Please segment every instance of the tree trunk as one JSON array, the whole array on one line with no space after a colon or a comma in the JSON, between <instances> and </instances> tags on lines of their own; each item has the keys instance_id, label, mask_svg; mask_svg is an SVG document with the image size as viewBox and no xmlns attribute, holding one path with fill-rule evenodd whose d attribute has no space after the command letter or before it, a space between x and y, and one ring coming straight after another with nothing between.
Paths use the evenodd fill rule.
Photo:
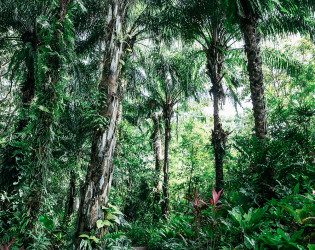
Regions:
<instances>
[{"instance_id":1,"label":"tree trunk","mask_svg":"<svg viewBox=\"0 0 315 250\"><path fill-rule=\"evenodd\" d=\"M263 78L262 65L262 59L260 53L260 44L261 36L258 30L258 24L259 16L252 5L248 0L242 0L241 3L244 10L247 16L241 19L241 28L244 35L245 45L245 50L248 62L247 68L249 75L250 86L253 108L255 124L255 136L262 142L266 137L267 133L266 107L265 107ZM276 184L274 177L274 169L266 163L266 158L264 157L256 162L251 163L254 166L260 166L258 171L261 177L261 178L257 184L260 189L262 199L259 202L262 206L267 200L277 196L273 188ZM261 146L262 148L266 145L261 142Z\"/></svg>"},{"instance_id":2,"label":"tree trunk","mask_svg":"<svg viewBox=\"0 0 315 250\"><path fill-rule=\"evenodd\" d=\"M189 196L191 192L191 185L192 179L194 168L194 158L193 160L194 156L194 147L192 144L191 151L191 167L189 181L188 186L188 190L187 192ZM187 200L188 202L189 205L189 200Z\"/></svg>"},{"instance_id":3,"label":"tree trunk","mask_svg":"<svg viewBox=\"0 0 315 250\"><path fill-rule=\"evenodd\" d=\"M260 47L259 45L261 37L258 28L258 23L257 18L250 18L248 19L243 19L241 27L244 35L245 43L245 51L247 56L248 62L247 68L249 73L251 96L253 107L255 123L255 134L257 138L261 139L265 139L267 132L266 110L265 106L264 93L263 74L262 69L262 61L260 53Z\"/></svg>"},{"instance_id":4,"label":"tree trunk","mask_svg":"<svg viewBox=\"0 0 315 250\"><path fill-rule=\"evenodd\" d=\"M62 53L63 48L61 44L61 40L63 35L63 25L71 3L74 0L59 0L59 6L56 15L56 25L54 34L50 45L53 52L55 52L46 55L47 64L49 68L48 72L39 71L41 75L38 75L39 83L37 87L37 103L38 107L42 107L46 109L40 110L37 117L38 121L35 125L34 148L32 159L35 165L34 167L30 169L30 179L34 180L30 186L30 194L27 198L28 211L30 218L26 227L26 231L34 232L36 223L38 219L38 215L41 206L43 178L51 159L52 137L51 132L53 123L55 119L54 109L55 111L58 101L56 89L60 79L60 73L62 65L60 54ZM29 237L26 242L26 246L33 242L33 238Z\"/></svg>"},{"instance_id":5,"label":"tree trunk","mask_svg":"<svg viewBox=\"0 0 315 250\"><path fill-rule=\"evenodd\" d=\"M74 209L74 204L76 192L76 176L75 171L76 170L72 169L70 175L69 191L69 195L66 206L65 211L64 219L65 223L68 223L69 221L69 219L73 213Z\"/></svg>"},{"instance_id":6,"label":"tree trunk","mask_svg":"<svg viewBox=\"0 0 315 250\"><path fill-rule=\"evenodd\" d=\"M219 105L220 97L218 93L214 91L212 94L213 94L214 123L214 129L212 132L212 144L214 148L215 154L215 159L216 181L216 190L220 190L223 186L223 160L225 153L226 132L222 129L222 124L220 119L219 110Z\"/></svg>"},{"instance_id":7,"label":"tree trunk","mask_svg":"<svg viewBox=\"0 0 315 250\"><path fill-rule=\"evenodd\" d=\"M162 215L165 220L167 220L169 215L170 210L169 203L169 147L171 139L171 120L173 113L173 109L171 105L166 104L166 107L164 107L163 113L165 124L165 138L164 159L164 163L163 170L164 176L162 190L163 188L163 202L161 203L162 211Z\"/></svg>"},{"instance_id":8,"label":"tree trunk","mask_svg":"<svg viewBox=\"0 0 315 250\"><path fill-rule=\"evenodd\" d=\"M158 221L159 218L157 210L157 204L159 203L160 199L160 174L162 167L162 144L160 128L160 118L161 120L160 114L154 112L151 118L152 118L154 125L154 131L152 135L154 153L155 161L155 170L154 187L154 191L153 212L153 221Z\"/></svg>"},{"instance_id":9,"label":"tree trunk","mask_svg":"<svg viewBox=\"0 0 315 250\"><path fill-rule=\"evenodd\" d=\"M81 191L81 199L78 217L77 242L78 246L80 242L79 236L82 234L90 234L91 229L95 229L96 235L99 236L100 234L96 227L96 221L104 219L104 212L101 207L106 205L108 201L113 175L113 166L112 162L116 143L116 123L119 106L119 99L117 95L119 70L119 63L122 50L122 45L117 39L121 33L121 23L123 22L118 1L113 0L109 2L107 18L106 43L102 76L98 91L102 96L100 100L99 115L104 118L104 123L94 129L91 153L91 161L88 169L85 183Z\"/></svg>"},{"instance_id":10,"label":"tree trunk","mask_svg":"<svg viewBox=\"0 0 315 250\"><path fill-rule=\"evenodd\" d=\"M211 80L212 86L210 93L213 97L214 123L214 128L212 132L212 144L214 148L215 156L216 187L217 191L221 189L223 185L223 160L225 153L225 145L227 138L228 134L223 130L219 111L220 107L220 101L224 101L225 96L224 91L222 85L222 79L223 77L222 72L224 60L224 51L228 48L224 48L218 41L213 41L209 49L206 51L207 55L207 61L208 74Z\"/></svg>"}]
</instances>

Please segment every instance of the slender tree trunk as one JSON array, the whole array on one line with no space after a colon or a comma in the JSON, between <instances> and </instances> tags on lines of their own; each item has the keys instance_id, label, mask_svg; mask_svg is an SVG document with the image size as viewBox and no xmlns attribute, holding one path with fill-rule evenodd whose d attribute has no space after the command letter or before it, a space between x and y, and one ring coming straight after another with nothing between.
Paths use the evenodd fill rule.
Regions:
<instances>
[{"instance_id":1,"label":"slender tree trunk","mask_svg":"<svg viewBox=\"0 0 315 250\"><path fill-rule=\"evenodd\" d=\"M247 68L249 73L251 96L253 107L255 123L255 134L257 138L261 139L265 139L267 132L266 110L265 106L264 93L263 74L262 69L262 59L260 53L260 48L259 44L260 42L261 36L258 30L258 23L257 18L251 18L247 19L243 19L241 27L244 35L245 43L245 51L247 56L248 62Z\"/></svg>"},{"instance_id":2,"label":"slender tree trunk","mask_svg":"<svg viewBox=\"0 0 315 250\"><path fill-rule=\"evenodd\" d=\"M216 189L219 190L223 187L223 160L225 153L225 148L226 136L225 132L222 128L222 125L219 113L219 105L220 97L218 93L214 92L213 93L213 98L214 120L214 129L212 132L212 144L214 148L215 154L215 158L216 180Z\"/></svg>"},{"instance_id":3,"label":"slender tree trunk","mask_svg":"<svg viewBox=\"0 0 315 250\"><path fill-rule=\"evenodd\" d=\"M161 197L160 196L160 174L162 167L162 144L160 128L160 120L161 118L159 113L155 113L152 115L152 119L154 124L154 131L152 135L153 145L155 160L155 172L154 187L154 191L153 212L153 221L157 221L159 217L158 214L157 209L157 205L159 202Z\"/></svg>"},{"instance_id":4,"label":"slender tree trunk","mask_svg":"<svg viewBox=\"0 0 315 250\"><path fill-rule=\"evenodd\" d=\"M76 170L72 169L70 175L69 192L68 200L67 201L65 211L64 220L65 224L69 222L69 218L70 218L74 211L74 204L76 192L76 176L75 171Z\"/></svg>"},{"instance_id":5,"label":"slender tree trunk","mask_svg":"<svg viewBox=\"0 0 315 250\"><path fill-rule=\"evenodd\" d=\"M259 18L249 0L242 0L241 3L247 17L241 19L241 28L244 34L245 46L245 50L248 62L247 68L249 75L250 86L253 108L255 124L255 136L262 142L266 138L267 132L266 107L265 108L264 88L262 66L262 59L260 53L260 44L261 36L258 29L258 22ZM260 188L261 195L262 198L259 202L262 206L266 200L277 196L273 188L276 184L274 177L274 169L266 163L266 158L262 157L258 162L252 162L253 167L254 165L253 172L258 165L258 171L261 176L261 178L257 184ZM261 142L261 147L265 147L265 144Z\"/></svg>"},{"instance_id":6,"label":"slender tree trunk","mask_svg":"<svg viewBox=\"0 0 315 250\"><path fill-rule=\"evenodd\" d=\"M104 59L104 64L101 81L98 90L102 97L100 101L99 115L104 118L104 123L94 129L91 153L91 161L88 169L85 183L81 191L81 199L78 217L77 242L78 246L80 242L79 236L82 234L89 234L92 229L96 229L96 235L101 234L96 228L96 221L104 219L104 212L101 207L107 204L113 177L113 166L112 162L116 145L116 124L119 105L119 99L117 95L119 70L119 65L122 49L122 45L117 39L121 33L121 25L123 21L120 11L121 7L119 2L115 0L110 0L108 10L108 19L106 34L106 45Z\"/></svg>"},{"instance_id":7,"label":"slender tree trunk","mask_svg":"<svg viewBox=\"0 0 315 250\"><path fill-rule=\"evenodd\" d=\"M213 96L214 125L214 128L212 132L212 144L214 148L215 156L216 187L217 190L220 190L223 186L223 159L225 155L225 145L227 138L228 134L223 130L219 112L220 110L220 103L225 97L224 91L222 85L222 79L223 77L222 72L224 60L224 48L220 45L218 41L214 41L211 46L207 51L207 57L208 61L207 65L208 69L208 74L210 78L212 83L212 87L209 94Z\"/></svg>"},{"instance_id":8,"label":"slender tree trunk","mask_svg":"<svg viewBox=\"0 0 315 250\"><path fill-rule=\"evenodd\" d=\"M194 153L194 148L192 144L191 153L191 166L190 175L188 187L188 191L187 192L189 196L191 192L191 187L192 177L194 169L194 159L193 161ZM189 200L187 200L188 202L189 204Z\"/></svg>"},{"instance_id":9,"label":"slender tree trunk","mask_svg":"<svg viewBox=\"0 0 315 250\"><path fill-rule=\"evenodd\" d=\"M165 109L164 107L163 113L165 124L165 142L164 155L164 159L163 174L164 174L162 190L163 188L163 202L161 203L162 211L162 215L165 220L167 220L169 215L170 210L169 201L169 147L171 139L171 120L173 113L173 109L171 105L167 104L166 105Z\"/></svg>"}]
</instances>

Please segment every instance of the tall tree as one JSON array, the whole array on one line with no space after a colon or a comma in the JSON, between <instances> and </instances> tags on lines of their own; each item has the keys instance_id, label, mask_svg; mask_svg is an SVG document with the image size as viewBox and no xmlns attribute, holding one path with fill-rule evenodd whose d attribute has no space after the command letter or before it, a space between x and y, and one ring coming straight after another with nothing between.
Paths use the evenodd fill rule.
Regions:
<instances>
[{"instance_id":1,"label":"tall tree","mask_svg":"<svg viewBox=\"0 0 315 250\"><path fill-rule=\"evenodd\" d=\"M13 171L21 171L23 167L24 175L23 180L28 183L29 187L26 194L28 196L26 200L27 213L29 217L25 225L26 233L34 232L34 226L41 206L42 186L45 181L44 175L51 162L50 153L51 153L53 137L53 127L55 120L55 113L59 113L56 109L59 91L61 84L63 59L65 55L64 49L70 45L68 36L71 32L69 22L65 30L64 27L72 0L61 0L57 3L48 1L26 3L25 1L7 1L1 2L0 26L7 30L13 30L17 37L14 38L20 46L20 50L17 50L11 62L10 70L13 70L13 76L16 76L19 68L24 69L25 74L22 81L21 92L22 110L19 117L16 131L17 137L13 150L19 149L19 153L9 153L6 164L9 162L9 169ZM26 245L30 245L33 241L32 237L27 236L25 242ZM17 178L23 175L19 173L13 178ZM67 37L63 34L67 32ZM22 131L27 127L27 131ZM32 112L32 118L29 117ZM37 97L34 103L35 96ZM18 157L20 162L17 162Z\"/></svg>"},{"instance_id":2,"label":"tall tree","mask_svg":"<svg viewBox=\"0 0 315 250\"><path fill-rule=\"evenodd\" d=\"M104 30L105 44L103 67L100 81L98 85L99 101L98 114L102 121L99 125L94 128L91 153L91 160L87 172L86 180L81 192L81 199L78 217L78 223L77 236L85 233L89 233L92 229L96 229L96 221L104 218L104 212L102 208L108 201L113 176L112 163L116 142L116 122L119 105L118 90L118 79L120 71L120 60L122 52L123 44L119 39L122 34L122 26L125 21L128 9L131 5L131 1L122 1L110 0L107 4L102 7L107 17L106 29ZM78 240L77 244L81 243Z\"/></svg>"},{"instance_id":3,"label":"tall tree","mask_svg":"<svg viewBox=\"0 0 315 250\"><path fill-rule=\"evenodd\" d=\"M161 204L163 218L167 219L170 211L169 196L169 175L170 165L169 158L170 144L172 136L171 122L174 112L174 106L179 104L185 98L191 97L197 94L200 89L203 78L199 75L202 74L201 66L202 62L197 54L191 51L184 50L170 55L161 53L157 48L154 51L142 56L140 63L140 67L134 70L135 75L133 79L135 81L138 95L145 99L148 106L152 112L158 111L162 113L161 117L164 123L164 147L163 180L162 190L163 196ZM161 164L157 160L155 164ZM161 166L156 165L157 169Z\"/></svg>"},{"instance_id":4,"label":"tall tree","mask_svg":"<svg viewBox=\"0 0 315 250\"><path fill-rule=\"evenodd\" d=\"M162 151L162 146L161 125L161 119L162 117L160 112L154 112L151 117L152 117L153 125L153 132L151 137L152 139L152 143L154 151L155 163L155 167L154 188L154 197L153 206L154 212L153 217L153 221L158 221L158 215L156 206L159 204L160 200L160 174L162 167L163 162Z\"/></svg>"},{"instance_id":5,"label":"tall tree","mask_svg":"<svg viewBox=\"0 0 315 250\"><path fill-rule=\"evenodd\" d=\"M19 88L21 92L21 99L20 97L21 106L13 135L14 140L21 141L19 134L24 130L29 120L28 118L30 106L34 100L36 88L35 80L36 76L36 52L37 54L39 40L38 31L37 17L44 14L44 10L34 3L29 4L25 2L21 1L14 2L9 0L0 2L0 20L1 36L2 41L11 40L20 46L15 46L14 53L10 61L8 72L10 75L12 81L22 79ZM19 162L18 158L22 158L21 154L15 154L19 147L9 144L3 150L3 161L2 174L7 177L0 180L1 188L5 188L6 187L9 194L13 191L14 187L11 184L18 181L19 176L21 176L21 171L19 168ZM9 35L9 31L13 32L13 35Z\"/></svg>"},{"instance_id":6,"label":"tall tree","mask_svg":"<svg viewBox=\"0 0 315 250\"><path fill-rule=\"evenodd\" d=\"M98 104L98 116L102 122L94 128L93 134L91 154L91 161L88 169L85 183L81 193L81 200L78 221L78 229L77 234L87 233L96 227L97 220L102 219L104 214L101 207L108 202L113 175L113 160L117 138L116 133L117 125L120 123L122 111L122 102L127 82L124 76L126 69L125 65L132 53L136 42L144 38L139 35L144 33L146 25L142 25L142 13L147 12L150 6L145 4L145 2L129 0L123 1L112 0L106 2L101 6L103 15L107 17L105 25L101 25L104 35L99 39L103 39L105 45L101 57L103 59L100 65L102 69L98 90L99 97Z\"/></svg>"},{"instance_id":7,"label":"tall tree","mask_svg":"<svg viewBox=\"0 0 315 250\"><path fill-rule=\"evenodd\" d=\"M254 114L255 126L255 136L260 139L265 139L267 134L266 105L265 105L263 76L262 65L262 60L260 52L260 42L263 34L274 36L285 33L309 33L313 37L314 27L314 20L312 17L312 12L314 8L312 1L306 0L296 0L292 1L284 0L279 1L273 0L262 1L260 0L238 0L229 2L229 13L235 21L240 23L240 27L244 37L245 46L245 50L247 57L247 68L249 75L250 88ZM262 29L264 34L260 33Z\"/></svg>"},{"instance_id":8,"label":"tall tree","mask_svg":"<svg viewBox=\"0 0 315 250\"><path fill-rule=\"evenodd\" d=\"M223 130L220 114L220 107L223 102L224 104L225 96L223 85L224 78L227 77L226 72L224 72L224 64L229 47L233 40L238 35L236 27L226 16L225 11L227 7L223 2L217 1L210 1L206 2L200 1L182 1L171 5L168 16L171 29L179 30L184 39L199 43L207 59L207 73L211 81L212 86L209 93L213 98L214 127L212 134L212 144L214 148L215 156L216 184L216 188L219 189L223 187L223 161L225 153L225 144L229 133Z\"/></svg>"},{"instance_id":9,"label":"tall tree","mask_svg":"<svg viewBox=\"0 0 315 250\"><path fill-rule=\"evenodd\" d=\"M36 125L34 125L34 140L33 151L30 158L35 165L30 173L32 179L30 186L30 195L28 201L28 210L30 217L27 227L30 231L34 231L34 226L37 219L41 203L42 195L42 184L45 180L44 176L51 162L51 154L53 139L53 126L57 118L58 110L58 97L60 97L60 89L62 82L63 63L62 56L64 53L64 45L69 45L67 36L69 31L64 28L70 6L73 0L59 0L58 5L53 8L53 15L51 21L52 30L45 30L43 37L43 43L39 49L39 67L37 76L38 82L36 90L37 100L36 105L39 109ZM32 243L31 239L27 244Z\"/></svg>"}]
</instances>

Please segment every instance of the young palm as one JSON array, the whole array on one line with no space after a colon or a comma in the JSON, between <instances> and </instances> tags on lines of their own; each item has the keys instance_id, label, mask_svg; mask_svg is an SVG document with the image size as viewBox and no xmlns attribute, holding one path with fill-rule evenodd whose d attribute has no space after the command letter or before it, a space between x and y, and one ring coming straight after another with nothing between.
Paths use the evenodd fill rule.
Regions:
<instances>
[{"instance_id":1,"label":"young palm","mask_svg":"<svg viewBox=\"0 0 315 250\"><path fill-rule=\"evenodd\" d=\"M178 105L183 99L196 95L201 86L202 80L201 74L202 74L201 68L202 62L199 55L193 52L185 50L170 54L162 53L156 50L151 53L142 56L139 66L133 72L133 77L131 78L133 82L132 86L138 90L136 92L138 97L145 101L149 113L151 113L157 129L160 118L164 123L164 143L164 158L163 171L164 175L162 188L163 192L162 212L163 218L167 219L170 211L169 200L169 154L171 137L171 121L174 111L174 106ZM160 136L157 132L154 137ZM157 115L160 111L161 115Z\"/></svg>"}]
</instances>

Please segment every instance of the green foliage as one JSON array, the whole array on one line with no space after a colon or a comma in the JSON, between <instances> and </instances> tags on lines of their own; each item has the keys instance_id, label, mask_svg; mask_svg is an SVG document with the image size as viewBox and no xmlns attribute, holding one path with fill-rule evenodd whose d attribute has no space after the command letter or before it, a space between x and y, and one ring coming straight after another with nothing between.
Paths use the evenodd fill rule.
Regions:
<instances>
[{"instance_id":1,"label":"green foliage","mask_svg":"<svg viewBox=\"0 0 315 250\"><path fill-rule=\"evenodd\" d=\"M294 249L305 249L304 247L297 244L297 241L300 241L302 236L303 230L301 230L291 235L291 237L289 233L285 233L282 229L278 228L276 233L272 235L271 233L265 232L261 239L264 243L264 246L275 247L279 248L280 247L283 249L292 249L294 246Z\"/></svg>"},{"instance_id":2,"label":"green foliage","mask_svg":"<svg viewBox=\"0 0 315 250\"><path fill-rule=\"evenodd\" d=\"M97 236L93 232L81 235L81 249L129 249L133 246L146 246L152 249L314 249L315 228L314 185L314 95L315 85L314 42L301 34L312 33L314 21L312 1L190 1L125 1L130 7L116 45L125 48L120 64L120 72L109 72L117 81L118 95L111 98L118 98L123 106L122 121L114 130L118 138L113 161L110 165L114 170L114 176L98 171L113 180L109 204L101 208L106 211L106 216L97 220L95 228L101 229L103 235ZM107 22L108 1L86 0L72 1L64 18L59 20L59 4L69 1L51 1L1 0L0 5L0 238L0 249L72 249L76 237L77 211L80 195L79 188L84 182L89 167L93 130L108 127L108 119L99 114L99 108L106 105L106 87L101 95L97 90L104 64L108 63L104 50L109 43L106 32L112 27ZM205 52L210 48L224 48L225 59L223 81L226 94L234 98L234 106L247 106L250 90L247 80L246 63L239 26L240 20L254 13L245 10L244 2L250 2L249 10L254 10L261 33L268 36L261 49L263 62L265 92L268 123L268 136L263 142L252 136L254 124L252 111L243 107L233 119L225 109L221 110L223 126L234 132L229 138L224 166L224 194L212 193L215 177L215 161L210 139L213 119L209 104L209 80L207 76ZM160 214L158 201L154 206L156 172L152 144L152 122L149 118L153 112L162 112L168 104L172 109L169 181L170 203L170 216L168 221L153 222L153 214ZM302 37L276 37L275 33L294 32L299 30ZM123 81L128 82L124 99Z\"/></svg>"},{"instance_id":3,"label":"green foliage","mask_svg":"<svg viewBox=\"0 0 315 250\"><path fill-rule=\"evenodd\" d=\"M265 221L262 220L262 219L266 212L268 208L267 206L263 208L260 208L256 209L250 208L246 214L242 207L238 206L239 207L234 207L229 213L231 217L237 224L237 226L238 230L244 234L252 233L258 228L262 226L262 225L267 226Z\"/></svg>"},{"instance_id":4,"label":"green foliage","mask_svg":"<svg viewBox=\"0 0 315 250\"><path fill-rule=\"evenodd\" d=\"M150 238L148 244L150 248L155 249L187 249L188 245L190 241L194 236L194 231L189 222L183 217L174 217L169 219L168 223L163 225L163 223L156 228L151 227L149 234Z\"/></svg>"}]
</instances>

